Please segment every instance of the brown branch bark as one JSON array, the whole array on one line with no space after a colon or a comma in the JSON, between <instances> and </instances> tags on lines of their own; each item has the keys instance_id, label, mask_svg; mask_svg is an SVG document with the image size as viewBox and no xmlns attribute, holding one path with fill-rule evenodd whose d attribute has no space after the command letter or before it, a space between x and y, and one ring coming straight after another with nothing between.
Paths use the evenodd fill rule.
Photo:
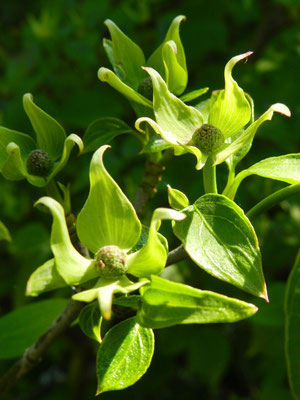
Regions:
<instances>
[{"instance_id":1,"label":"brown branch bark","mask_svg":"<svg viewBox=\"0 0 300 400\"><path fill-rule=\"evenodd\" d=\"M4 394L12 386L24 375L36 366L41 360L43 356L54 341L59 336L68 328L72 321L74 321L85 304L83 303L71 300L61 314L52 324L48 330L39 338L37 342L32 345L24 354L6 373L0 380L0 395Z\"/></svg>"},{"instance_id":2,"label":"brown branch bark","mask_svg":"<svg viewBox=\"0 0 300 400\"><path fill-rule=\"evenodd\" d=\"M167 260L166 265L167 266L174 264L183 260L189 257L182 244L181 245L169 252Z\"/></svg>"},{"instance_id":3,"label":"brown branch bark","mask_svg":"<svg viewBox=\"0 0 300 400\"><path fill-rule=\"evenodd\" d=\"M134 203L134 207L136 211L139 218L142 219L146 211L149 202L152 198L156 192L156 188L161 179L162 174L165 169L165 167L159 164L154 163L150 161L146 161L145 171L141 182L138 188L136 198Z\"/></svg>"}]
</instances>

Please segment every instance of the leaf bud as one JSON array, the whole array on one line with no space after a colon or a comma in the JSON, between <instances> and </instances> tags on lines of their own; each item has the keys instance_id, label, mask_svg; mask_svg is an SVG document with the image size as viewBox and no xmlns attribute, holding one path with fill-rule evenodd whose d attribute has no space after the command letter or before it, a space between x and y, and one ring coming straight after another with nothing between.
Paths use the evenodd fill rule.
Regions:
<instances>
[{"instance_id":1,"label":"leaf bud","mask_svg":"<svg viewBox=\"0 0 300 400\"><path fill-rule=\"evenodd\" d=\"M224 136L222 132L217 128L212 125L208 124L204 124L199 128L197 128L193 135L191 141L190 139L189 145L192 145L200 149L203 153L210 154L214 153L221 147L224 142Z\"/></svg>"},{"instance_id":2,"label":"leaf bud","mask_svg":"<svg viewBox=\"0 0 300 400\"><path fill-rule=\"evenodd\" d=\"M116 278L120 277L126 273L127 268L125 264L126 262L126 256L125 252L121 250L118 246L113 245L109 245L103 247L99 249L95 255L96 268L98 269L101 276L108 278Z\"/></svg>"},{"instance_id":3,"label":"leaf bud","mask_svg":"<svg viewBox=\"0 0 300 400\"><path fill-rule=\"evenodd\" d=\"M49 173L51 169L53 166L53 161L51 160L46 152L40 149L36 149L32 151L31 151L27 159L26 163L27 171L31 174L33 175L46 177Z\"/></svg>"},{"instance_id":4,"label":"leaf bud","mask_svg":"<svg viewBox=\"0 0 300 400\"><path fill-rule=\"evenodd\" d=\"M149 76L141 81L138 88L138 93L139 93L151 101L153 100L153 86L151 77Z\"/></svg>"}]
</instances>

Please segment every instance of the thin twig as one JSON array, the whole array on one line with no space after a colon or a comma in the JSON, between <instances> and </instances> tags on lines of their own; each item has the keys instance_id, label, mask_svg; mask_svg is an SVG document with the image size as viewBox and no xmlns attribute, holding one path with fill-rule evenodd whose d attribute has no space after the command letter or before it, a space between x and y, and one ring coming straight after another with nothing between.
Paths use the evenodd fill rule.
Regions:
<instances>
[{"instance_id":1,"label":"thin twig","mask_svg":"<svg viewBox=\"0 0 300 400\"><path fill-rule=\"evenodd\" d=\"M24 375L37 365L41 360L43 356L54 341L59 336L70 326L71 322L75 320L84 305L85 304L77 301L71 300L58 318L54 321L50 327L30 348L26 350L24 354L6 373L0 380L0 395L3 394L11 387Z\"/></svg>"},{"instance_id":2,"label":"thin twig","mask_svg":"<svg viewBox=\"0 0 300 400\"><path fill-rule=\"evenodd\" d=\"M184 245L181 245L169 252L167 260L166 265L167 266L174 264L185 259L189 257L183 246Z\"/></svg>"}]
</instances>

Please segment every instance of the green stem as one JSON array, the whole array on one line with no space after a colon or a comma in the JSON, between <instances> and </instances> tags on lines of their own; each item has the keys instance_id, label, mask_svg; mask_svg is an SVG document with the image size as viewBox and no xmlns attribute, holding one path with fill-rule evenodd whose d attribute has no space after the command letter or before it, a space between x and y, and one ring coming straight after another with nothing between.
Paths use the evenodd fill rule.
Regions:
<instances>
[{"instance_id":1,"label":"green stem","mask_svg":"<svg viewBox=\"0 0 300 400\"><path fill-rule=\"evenodd\" d=\"M216 166L213 165L214 160L210 157L208 157L204 167L203 170L203 175L204 187L205 193L218 193L217 189L216 174Z\"/></svg>"},{"instance_id":2,"label":"green stem","mask_svg":"<svg viewBox=\"0 0 300 400\"><path fill-rule=\"evenodd\" d=\"M230 188L234 181L235 177L235 172L234 168L230 169L229 170L228 177L226 186L225 187L222 194L227 196L227 194Z\"/></svg>"},{"instance_id":3,"label":"green stem","mask_svg":"<svg viewBox=\"0 0 300 400\"><path fill-rule=\"evenodd\" d=\"M63 206L64 206L64 201L62 197L58 187L54 179L51 179L47 185L46 188L48 196L49 196L56 200Z\"/></svg>"},{"instance_id":4,"label":"green stem","mask_svg":"<svg viewBox=\"0 0 300 400\"><path fill-rule=\"evenodd\" d=\"M246 215L249 219L253 219L267 210L278 204L280 202L291 196L300 192L300 183L296 184L294 184L277 191L274 193L270 195L261 201L248 211Z\"/></svg>"}]
</instances>

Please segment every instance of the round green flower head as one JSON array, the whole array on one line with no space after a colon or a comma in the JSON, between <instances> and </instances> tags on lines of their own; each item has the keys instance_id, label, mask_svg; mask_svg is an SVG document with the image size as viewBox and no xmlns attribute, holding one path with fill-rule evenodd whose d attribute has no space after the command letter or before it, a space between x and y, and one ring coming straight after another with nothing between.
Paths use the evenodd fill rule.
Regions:
<instances>
[{"instance_id":1,"label":"round green flower head","mask_svg":"<svg viewBox=\"0 0 300 400\"><path fill-rule=\"evenodd\" d=\"M27 169L28 172L32 175L41 176L46 177L49 173L53 165L53 161L49 158L48 153L44 151L39 149L34 149L36 150L31 151L27 159L26 165Z\"/></svg>"},{"instance_id":2,"label":"round green flower head","mask_svg":"<svg viewBox=\"0 0 300 400\"><path fill-rule=\"evenodd\" d=\"M99 270L100 275L110 278L118 277L123 275L126 273L127 267L125 266L126 258L126 254L118 246L112 245L108 245L110 246L105 246L99 249L95 256L96 266Z\"/></svg>"},{"instance_id":3,"label":"round green flower head","mask_svg":"<svg viewBox=\"0 0 300 400\"><path fill-rule=\"evenodd\" d=\"M224 142L224 136L222 132L217 128L209 124L203 124L200 128L196 129L189 144L193 145L200 149L203 153L210 154L214 153Z\"/></svg>"},{"instance_id":4,"label":"round green flower head","mask_svg":"<svg viewBox=\"0 0 300 400\"><path fill-rule=\"evenodd\" d=\"M150 76L141 81L138 87L138 92L146 98L152 101L153 99L153 86L151 77Z\"/></svg>"}]
</instances>

